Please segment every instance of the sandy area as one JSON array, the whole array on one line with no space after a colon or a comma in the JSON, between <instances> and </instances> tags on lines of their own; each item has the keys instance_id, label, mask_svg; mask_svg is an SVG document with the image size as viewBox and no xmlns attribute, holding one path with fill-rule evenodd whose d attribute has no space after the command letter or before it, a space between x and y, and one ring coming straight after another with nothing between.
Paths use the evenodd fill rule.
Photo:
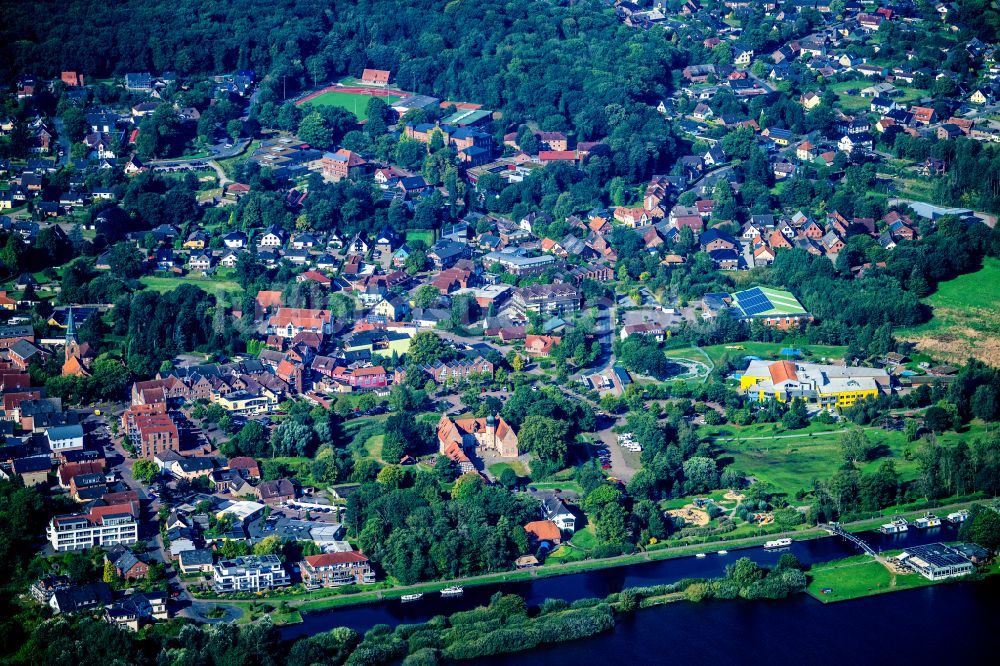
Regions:
<instances>
[{"instance_id":1,"label":"sandy area","mask_svg":"<svg viewBox=\"0 0 1000 666\"><path fill-rule=\"evenodd\" d=\"M725 493L724 499L729 500L733 500L739 502L745 499L745 495L730 490Z\"/></svg>"},{"instance_id":2,"label":"sandy area","mask_svg":"<svg viewBox=\"0 0 1000 666\"><path fill-rule=\"evenodd\" d=\"M672 516L681 518L687 523L699 527L707 525L710 521L708 514L703 510L695 508L694 504L689 504L680 509L667 510L667 513Z\"/></svg>"}]
</instances>

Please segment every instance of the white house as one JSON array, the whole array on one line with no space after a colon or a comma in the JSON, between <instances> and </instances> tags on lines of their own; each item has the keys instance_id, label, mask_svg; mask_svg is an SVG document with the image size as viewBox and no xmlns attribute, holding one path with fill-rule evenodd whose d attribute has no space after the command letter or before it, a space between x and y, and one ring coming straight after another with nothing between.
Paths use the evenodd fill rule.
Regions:
<instances>
[{"instance_id":1,"label":"white house","mask_svg":"<svg viewBox=\"0 0 1000 666\"><path fill-rule=\"evenodd\" d=\"M544 501L541 508L541 512L543 520L548 520L556 524L562 532L568 532L572 534L575 530L575 517L573 513L569 511L565 504L559 498L549 498Z\"/></svg>"},{"instance_id":2,"label":"white house","mask_svg":"<svg viewBox=\"0 0 1000 666\"><path fill-rule=\"evenodd\" d=\"M285 232L276 226L272 226L263 235L260 240L259 245L265 248L279 248L283 246L285 239Z\"/></svg>"},{"instance_id":3,"label":"white house","mask_svg":"<svg viewBox=\"0 0 1000 666\"><path fill-rule=\"evenodd\" d=\"M57 426L49 428L46 432L46 436L49 447L52 453L57 455L66 451L77 450L82 450L84 445L84 435L82 426L78 425Z\"/></svg>"}]
</instances>

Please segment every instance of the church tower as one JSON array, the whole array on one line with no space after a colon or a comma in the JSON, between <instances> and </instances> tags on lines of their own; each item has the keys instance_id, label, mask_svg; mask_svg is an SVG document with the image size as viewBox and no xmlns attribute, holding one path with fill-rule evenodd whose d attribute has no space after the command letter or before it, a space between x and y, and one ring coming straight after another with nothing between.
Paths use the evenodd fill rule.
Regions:
<instances>
[{"instance_id":1,"label":"church tower","mask_svg":"<svg viewBox=\"0 0 1000 666\"><path fill-rule=\"evenodd\" d=\"M65 355L64 360L68 361L72 358L77 356L79 352L79 344L76 332L74 320L73 308L71 306L69 310L65 343Z\"/></svg>"}]
</instances>

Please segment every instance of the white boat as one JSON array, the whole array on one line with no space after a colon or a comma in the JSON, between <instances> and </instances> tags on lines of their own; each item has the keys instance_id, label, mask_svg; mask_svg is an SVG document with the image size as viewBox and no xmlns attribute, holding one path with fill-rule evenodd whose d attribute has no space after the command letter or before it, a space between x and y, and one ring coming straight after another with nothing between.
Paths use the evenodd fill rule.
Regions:
<instances>
[{"instance_id":1,"label":"white boat","mask_svg":"<svg viewBox=\"0 0 1000 666\"><path fill-rule=\"evenodd\" d=\"M941 519L935 515L928 513L923 517L919 518L914 521L914 526L919 529L925 529L941 526Z\"/></svg>"},{"instance_id":2,"label":"white boat","mask_svg":"<svg viewBox=\"0 0 1000 666\"><path fill-rule=\"evenodd\" d=\"M409 594L403 595L400 598L402 602L411 602L416 601L422 598L423 594L421 593L417 593L413 594Z\"/></svg>"},{"instance_id":3,"label":"white boat","mask_svg":"<svg viewBox=\"0 0 1000 666\"><path fill-rule=\"evenodd\" d=\"M724 555L728 554L728 551L726 550L721 550L717 551L718 556L719 555Z\"/></svg>"},{"instance_id":4,"label":"white boat","mask_svg":"<svg viewBox=\"0 0 1000 666\"><path fill-rule=\"evenodd\" d=\"M957 512L950 513L946 518L947 521L951 523L956 524L964 522L968 519L968 511L963 509Z\"/></svg>"},{"instance_id":5,"label":"white boat","mask_svg":"<svg viewBox=\"0 0 1000 666\"><path fill-rule=\"evenodd\" d=\"M464 590L461 586L450 586L452 587L445 588L441 590L441 596L446 597L459 596L463 594Z\"/></svg>"},{"instance_id":6,"label":"white boat","mask_svg":"<svg viewBox=\"0 0 1000 666\"><path fill-rule=\"evenodd\" d=\"M904 518L899 518L881 526L880 531L884 534L894 534L908 531L908 523Z\"/></svg>"},{"instance_id":7,"label":"white boat","mask_svg":"<svg viewBox=\"0 0 1000 666\"><path fill-rule=\"evenodd\" d=\"M694 557L699 558L705 558L707 554L703 553L699 553Z\"/></svg>"},{"instance_id":8,"label":"white boat","mask_svg":"<svg viewBox=\"0 0 1000 666\"><path fill-rule=\"evenodd\" d=\"M792 539L788 538L783 538L777 540L769 541L764 544L764 549L775 549L789 547L792 543Z\"/></svg>"}]
</instances>

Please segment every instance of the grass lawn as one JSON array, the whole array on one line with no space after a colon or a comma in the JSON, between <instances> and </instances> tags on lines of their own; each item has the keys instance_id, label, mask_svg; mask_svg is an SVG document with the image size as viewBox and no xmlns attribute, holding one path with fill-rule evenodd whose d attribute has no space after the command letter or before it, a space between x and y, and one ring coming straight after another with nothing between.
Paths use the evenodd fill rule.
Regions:
<instances>
[{"instance_id":1,"label":"grass lawn","mask_svg":"<svg viewBox=\"0 0 1000 666\"><path fill-rule=\"evenodd\" d=\"M864 555L859 555L844 559L815 565L808 571L809 581L807 592L824 604L931 585L935 583L916 573L896 574L872 558ZM830 589L825 595L823 589Z\"/></svg>"},{"instance_id":2,"label":"grass lawn","mask_svg":"<svg viewBox=\"0 0 1000 666\"><path fill-rule=\"evenodd\" d=\"M783 343L744 342L734 345L718 345L703 347L702 349L711 359L716 364L720 363L723 357L727 355L732 359L741 359L745 356L758 356L765 359L779 360L783 358L780 354L781 348L790 348L802 350L803 355L796 358L813 362L819 362L824 358L842 358L846 348L841 346L808 345L804 344Z\"/></svg>"},{"instance_id":3,"label":"grass lawn","mask_svg":"<svg viewBox=\"0 0 1000 666\"><path fill-rule=\"evenodd\" d=\"M597 539L592 524L575 532L572 538L550 554L546 559L546 563L566 563L584 560L588 555L589 551L598 545Z\"/></svg>"},{"instance_id":4,"label":"grass lawn","mask_svg":"<svg viewBox=\"0 0 1000 666\"><path fill-rule=\"evenodd\" d=\"M838 97L838 104L844 111L855 111L866 110L870 108L871 98L863 97L859 94L850 95L846 92L852 88L859 91L872 85L877 81L862 78L854 80L832 84L828 86ZM894 98L898 104L907 104L925 95L927 93L916 88L902 87L896 87L901 91L902 96Z\"/></svg>"},{"instance_id":5,"label":"grass lawn","mask_svg":"<svg viewBox=\"0 0 1000 666\"><path fill-rule=\"evenodd\" d=\"M406 230L406 242L419 241L423 241L430 248L434 243L434 231L424 229L420 230Z\"/></svg>"},{"instance_id":6,"label":"grass lawn","mask_svg":"<svg viewBox=\"0 0 1000 666\"><path fill-rule=\"evenodd\" d=\"M514 461L509 463L496 463L489 466L488 470L495 478L499 478L502 473L507 469L512 469L515 474L519 477L527 477L527 472L520 461Z\"/></svg>"},{"instance_id":7,"label":"grass lawn","mask_svg":"<svg viewBox=\"0 0 1000 666\"><path fill-rule=\"evenodd\" d=\"M364 447L370 457L382 462L382 451L385 435L374 435L367 440Z\"/></svg>"},{"instance_id":8,"label":"grass lawn","mask_svg":"<svg viewBox=\"0 0 1000 666\"><path fill-rule=\"evenodd\" d=\"M839 444L840 433L811 432L807 429L802 437L734 443L729 441L718 441L723 450L723 459L730 458L737 469L772 484L777 491L792 496L799 490L810 490L813 478L828 479L843 462ZM870 473L876 470L885 457L892 457L902 481L914 480L918 470L916 461L907 459L906 451L916 449L918 442L908 443L903 432L870 428L865 431L872 442L881 447L885 455L862 465L860 470ZM946 446L980 436L985 433L985 424L975 421L962 433L948 432L936 437L939 443Z\"/></svg>"},{"instance_id":9,"label":"grass lawn","mask_svg":"<svg viewBox=\"0 0 1000 666\"><path fill-rule=\"evenodd\" d=\"M147 276L141 278L140 282L149 289L162 293L171 291L184 284L192 284L219 298L227 294L237 294L243 289L234 281L211 276L192 275L181 277L169 277Z\"/></svg>"},{"instance_id":10,"label":"grass lawn","mask_svg":"<svg viewBox=\"0 0 1000 666\"><path fill-rule=\"evenodd\" d=\"M937 359L961 363L970 356L995 366L1000 366L1000 259L987 257L980 270L939 284L937 291L923 301L933 309L933 320L920 326L896 331L896 336L901 340L916 342L919 349Z\"/></svg>"},{"instance_id":11,"label":"grass lawn","mask_svg":"<svg viewBox=\"0 0 1000 666\"><path fill-rule=\"evenodd\" d=\"M303 619L301 613L297 610L292 610L287 612L282 612L276 611L270 615L272 622L277 626L297 624L302 623Z\"/></svg>"},{"instance_id":12,"label":"grass lawn","mask_svg":"<svg viewBox=\"0 0 1000 666\"><path fill-rule=\"evenodd\" d=\"M343 108L351 112L361 121L367 118L366 112L368 101L371 97L367 95L333 91L328 91L308 101L302 106L335 106ZM402 98L396 95L390 95L381 98L390 106Z\"/></svg>"},{"instance_id":13,"label":"grass lawn","mask_svg":"<svg viewBox=\"0 0 1000 666\"><path fill-rule=\"evenodd\" d=\"M534 482L530 484L530 487L540 490L571 490L582 494L582 488L575 481L569 480L563 481L552 481Z\"/></svg>"},{"instance_id":14,"label":"grass lawn","mask_svg":"<svg viewBox=\"0 0 1000 666\"><path fill-rule=\"evenodd\" d=\"M784 435L798 435L805 438L812 434L841 430L847 426L843 423L829 424L811 423L805 428L798 430L787 430L779 423L762 423L745 426L730 424L706 427L705 433L710 436L725 440L779 436Z\"/></svg>"}]
</instances>

